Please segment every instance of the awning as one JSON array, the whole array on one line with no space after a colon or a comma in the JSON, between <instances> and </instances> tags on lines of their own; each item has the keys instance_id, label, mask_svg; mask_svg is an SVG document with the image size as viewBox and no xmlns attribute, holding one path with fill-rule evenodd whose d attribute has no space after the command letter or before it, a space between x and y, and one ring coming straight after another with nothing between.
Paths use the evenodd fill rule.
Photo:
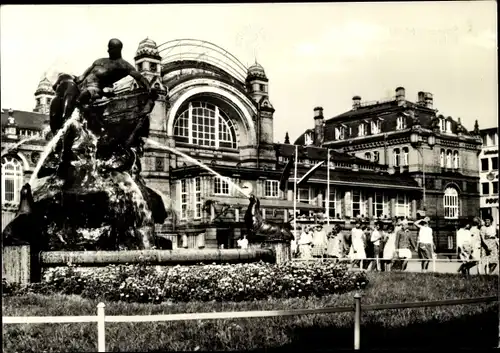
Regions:
<instances>
[{"instance_id":1,"label":"awning","mask_svg":"<svg viewBox=\"0 0 500 353\"><path fill-rule=\"evenodd\" d=\"M205 199L206 200L214 201L218 203L230 205L234 207L238 207L247 208L249 204L249 200L245 198L231 197L216 196L212 196ZM294 209L293 201L274 199L260 199L260 208L285 209ZM298 210L325 211L323 207L313 205L301 202L297 202L296 206Z\"/></svg>"}]
</instances>

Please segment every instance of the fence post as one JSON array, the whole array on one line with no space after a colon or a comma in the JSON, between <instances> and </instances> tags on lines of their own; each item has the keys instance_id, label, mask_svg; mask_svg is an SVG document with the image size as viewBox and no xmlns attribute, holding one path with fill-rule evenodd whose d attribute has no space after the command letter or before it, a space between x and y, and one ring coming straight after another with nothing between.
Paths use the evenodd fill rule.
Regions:
<instances>
[{"instance_id":1,"label":"fence post","mask_svg":"<svg viewBox=\"0 0 500 353\"><path fill-rule=\"evenodd\" d=\"M101 302L97 305L97 312L98 320L97 318L98 332L98 352L105 352L105 304Z\"/></svg>"},{"instance_id":2,"label":"fence post","mask_svg":"<svg viewBox=\"0 0 500 353\"><path fill-rule=\"evenodd\" d=\"M436 271L436 258L437 256L434 252L432 255L432 259L433 273L437 272Z\"/></svg>"},{"instance_id":3,"label":"fence post","mask_svg":"<svg viewBox=\"0 0 500 353\"><path fill-rule=\"evenodd\" d=\"M355 305L354 327L354 350L359 350L360 348L360 333L361 311L361 294L357 293L354 295Z\"/></svg>"}]
</instances>

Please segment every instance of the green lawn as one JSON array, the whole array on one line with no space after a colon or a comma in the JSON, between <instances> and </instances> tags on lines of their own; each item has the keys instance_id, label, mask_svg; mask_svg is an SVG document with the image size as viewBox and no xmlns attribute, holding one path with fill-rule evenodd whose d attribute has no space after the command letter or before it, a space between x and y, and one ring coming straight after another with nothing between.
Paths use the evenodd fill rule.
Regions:
<instances>
[{"instance_id":1,"label":"green lawn","mask_svg":"<svg viewBox=\"0 0 500 353\"><path fill-rule=\"evenodd\" d=\"M223 350L288 350L296 348L300 350L329 349L353 349L353 313L309 315L279 318L261 318L163 323L106 323L107 351ZM498 343L498 303L491 303L416 309L374 311L363 313L361 339L362 348L421 348L496 347ZM473 277L467 280L458 275L442 274L398 273L369 273L370 284L363 292L363 303L392 303L451 299L498 295L498 277ZM96 351L97 331L95 323L79 324L56 324L4 325L3 340L4 352L82 352ZM115 302L106 303L106 315L138 315L197 312L295 309L353 305L353 293L317 298L303 298L233 303L200 302L176 303L166 303L158 305ZM73 296L53 296L28 295L20 297L3 297L3 316L95 315L97 302Z\"/></svg>"}]
</instances>

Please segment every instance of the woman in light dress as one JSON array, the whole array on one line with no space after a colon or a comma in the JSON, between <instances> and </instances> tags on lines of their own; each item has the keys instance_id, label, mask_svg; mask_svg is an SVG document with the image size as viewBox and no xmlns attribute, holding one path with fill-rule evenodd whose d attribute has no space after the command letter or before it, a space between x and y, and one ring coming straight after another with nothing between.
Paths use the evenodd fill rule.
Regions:
<instances>
[{"instance_id":1,"label":"woman in light dress","mask_svg":"<svg viewBox=\"0 0 500 353\"><path fill-rule=\"evenodd\" d=\"M326 253L327 257L336 259L340 259L343 258L343 249L344 245L342 242L342 235L338 226L334 225L332 230L329 234L328 237L328 241Z\"/></svg>"},{"instance_id":2,"label":"woman in light dress","mask_svg":"<svg viewBox=\"0 0 500 353\"><path fill-rule=\"evenodd\" d=\"M310 259L311 257L311 251L312 237L312 233L307 226L304 226L303 230L298 241L299 253L299 258L304 259Z\"/></svg>"},{"instance_id":3,"label":"woman in light dress","mask_svg":"<svg viewBox=\"0 0 500 353\"><path fill-rule=\"evenodd\" d=\"M396 256L395 254L396 250L395 246L396 234L394 225L389 224L386 231L383 232L383 236L384 242L383 252L382 271L390 271L393 260Z\"/></svg>"},{"instance_id":4,"label":"woman in light dress","mask_svg":"<svg viewBox=\"0 0 500 353\"><path fill-rule=\"evenodd\" d=\"M489 216L484 219L485 224L481 227L480 232L484 245L482 254L481 259L482 265L484 266L485 274L492 274L495 270L497 266L498 262L498 255L499 241L497 232L496 228L492 223L492 218Z\"/></svg>"},{"instance_id":5,"label":"woman in light dress","mask_svg":"<svg viewBox=\"0 0 500 353\"><path fill-rule=\"evenodd\" d=\"M349 256L353 261L353 265L359 264L360 269L364 268L363 267L363 260L366 259L365 242L365 236L363 230L361 229L361 225L359 221L356 221L355 225L351 230L351 245L350 249Z\"/></svg>"},{"instance_id":6,"label":"woman in light dress","mask_svg":"<svg viewBox=\"0 0 500 353\"><path fill-rule=\"evenodd\" d=\"M311 253L313 257L317 258L321 258L324 256L328 241L327 236L322 224L320 223L315 226L313 234L312 249Z\"/></svg>"}]
</instances>

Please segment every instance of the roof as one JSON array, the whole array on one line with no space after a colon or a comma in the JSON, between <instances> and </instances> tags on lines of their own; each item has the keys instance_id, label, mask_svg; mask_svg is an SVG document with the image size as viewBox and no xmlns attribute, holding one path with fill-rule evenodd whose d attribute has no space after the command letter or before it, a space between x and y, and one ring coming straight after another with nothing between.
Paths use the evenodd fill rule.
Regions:
<instances>
[{"instance_id":1,"label":"roof","mask_svg":"<svg viewBox=\"0 0 500 353\"><path fill-rule=\"evenodd\" d=\"M299 159L326 160L327 158L328 149L314 146L302 146L298 146ZM332 161L339 162L343 162L356 164L361 165L371 165L380 167L384 166L346 153L339 152L334 150L330 150L330 154L332 157ZM292 157L295 153L295 145L287 144L275 144L275 148L279 154L279 156L288 157Z\"/></svg>"},{"instance_id":2,"label":"roof","mask_svg":"<svg viewBox=\"0 0 500 353\"><path fill-rule=\"evenodd\" d=\"M356 171L350 170L330 170L330 184L337 185L352 185L373 188L390 189L421 189L417 182L408 174L395 174L377 173L360 170ZM324 181L326 184L327 176L326 168L319 168L314 173L309 180L310 182L319 181ZM300 168L297 172L297 178L299 179L307 172L309 168Z\"/></svg>"},{"instance_id":3,"label":"roof","mask_svg":"<svg viewBox=\"0 0 500 353\"><path fill-rule=\"evenodd\" d=\"M14 110L13 112L13 116L18 128L25 129L37 130L39 131L43 130L45 122L49 119L49 116L41 113L24 111ZM1 126L3 127L7 125L8 119L8 111L1 111Z\"/></svg>"},{"instance_id":4,"label":"roof","mask_svg":"<svg viewBox=\"0 0 500 353\"><path fill-rule=\"evenodd\" d=\"M210 200L218 202L224 204L228 204L234 207L248 207L250 201L246 198L240 197L208 196L205 200ZM277 199L271 199L259 198L261 208L291 209L293 209L294 205L293 201ZM317 211L324 210L323 207L301 202L297 202L296 205L297 209L304 210L312 210Z\"/></svg>"},{"instance_id":5,"label":"roof","mask_svg":"<svg viewBox=\"0 0 500 353\"><path fill-rule=\"evenodd\" d=\"M494 132L498 132L498 127L489 127L491 128L480 129L480 131L481 135L482 135Z\"/></svg>"}]
</instances>

